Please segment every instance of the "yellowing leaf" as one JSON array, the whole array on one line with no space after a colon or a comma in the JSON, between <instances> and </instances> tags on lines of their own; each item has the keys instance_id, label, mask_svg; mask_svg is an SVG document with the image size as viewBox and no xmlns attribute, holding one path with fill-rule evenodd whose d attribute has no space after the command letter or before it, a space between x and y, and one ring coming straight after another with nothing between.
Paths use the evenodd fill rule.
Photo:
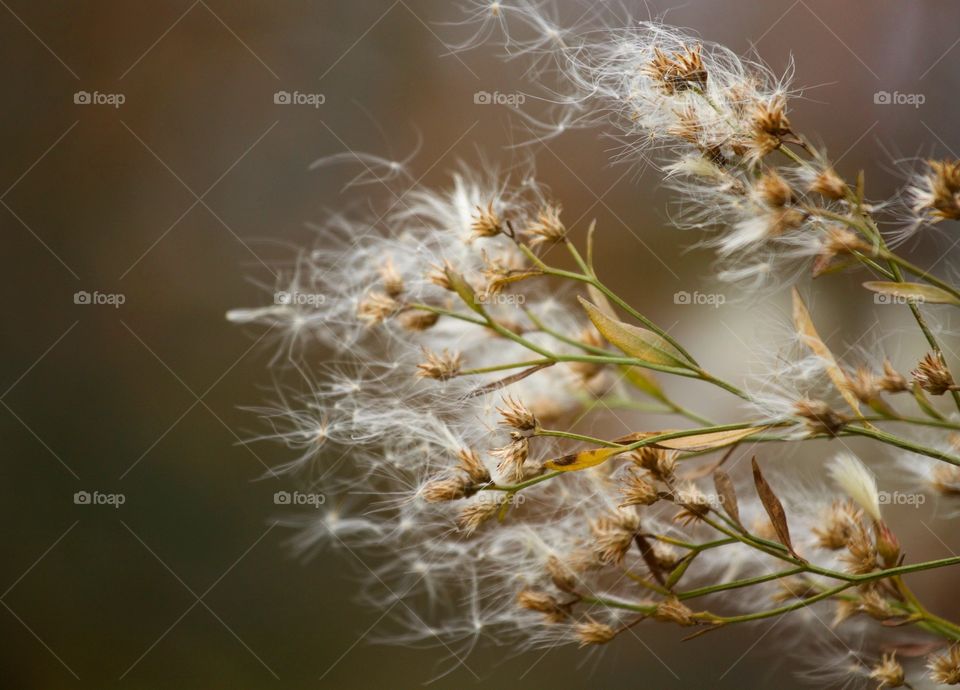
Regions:
<instances>
[{"instance_id":1,"label":"yellowing leaf","mask_svg":"<svg viewBox=\"0 0 960 690\"><path fill-rule=\"evenodd\" d=\"M484 314L483 308L477 300L473 289L462 275L452 270L446 270L446 276L454 290L465 304L472 310L480 314Z\"/></svg>"},{"instance_id":2,"label":"yellowing leaf","mask_svg":"<svg viewBox=\"0 0 960 690\"><path fill-rule=\"evenodd\" d=\"M863 283L863 287L877 293L898 298L909 302L960 305L960 301L955 296L944 290L934 286L915 283L906 283L879 281L869 281Z\"/></svg>"},{"instance_id":3,"label":"yellowing leaf","mask_svg":"<svg viewBox=\"0 0 960 690\"><path fill-rule=\"evenodd\" d=\"M694 452L718 448L736 443L749 436L764 430L767 427L748 427L750 428L705 433L677 438L658 441L654 445L661 448Z\"/></svg>"},{"instance_id":4,"label":"yellowing leaf","mask_svg":"<svg viewBox=\"0 0 960 690\"><path fill-rule=\"evenodd\" d=\"M833 355L821 338L816 330L806 306L796 288L793 288L793 318L795 327L809 349L824 361L826 368L827 374L846 402L857 415L861 417L859 402L851 392L849 380L837 363Z\"/></svg>"},{"instance_id":5,"label":"yellowing leaf","mask_svg":"<svg viewBox=\"0 0 960 690\"><path fill-rule=\"evenodd\" d=\"M560 471L575 471L584 469L598 465L610 458L623 452L623 448L599 448L572 453L564 456L547 461L543 464L546 469Z\"/></svg>"},{"instance_id":6,"label":"yellowing leaf","mask_svg":"<svg viewBox=\"0 0 960 690\"><path fill-rule=\"evenodd\" d=\"M605 294L591 284L587 284L587 290L591 300L603 314L615 320L616 320L616 313Z\"/></svg>"},{"instance_id":7,"label":"yellowing leaf","mask_svg":"<svg viewBox=\"0 0 960 690\"><path fill-rule=\"evenodd\" d=\"M656 378L647 370L639 367L624 364L623 369L625 378L637 389L658 400L665 401L666 397Z\"/></svg>"},{"instance_id":8,"label":"yellowing leaf","mask_svg":"<svg viewBox=\"0 0 960 690\"><path fill-rule=\"evenodd\" d=\"M579 298L591 321L605 339L629 356L649 363L681 368L688 368L681 353L661 336L649 330L619 321L607 315L599 308L583 298Z\"/></svg>"}]
</instances>

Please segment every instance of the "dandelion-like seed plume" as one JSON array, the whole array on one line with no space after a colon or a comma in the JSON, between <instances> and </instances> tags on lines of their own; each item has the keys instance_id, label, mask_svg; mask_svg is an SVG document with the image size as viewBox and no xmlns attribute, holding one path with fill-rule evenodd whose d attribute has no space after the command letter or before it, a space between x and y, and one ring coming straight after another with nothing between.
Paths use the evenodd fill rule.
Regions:
<instances>
[{"instance_id":1,"label":"dandelion-like seed plume","mask_svg":"<svg viewBox=\"0 0 960 690\"><path fill-rule=\"evenodd\" d=\"M960 220L960 162L925 162L896 200L869 202L865 179L846 180L790 114L790 74L778 77L761 63L658 22L564 28L546 8L522 1L475 6L470 36L452 49L470 50L500 34L505 58L530 62L533 81L551 95L546 113L518 115L538 141L574 127L598 127L621 142L616 158L654 168L676 199L676 225L693 230L717 255L719 277L751 288L776 282L792 284L789 344L777 352L773 372L727 381L700 364L697 343L684 344L610 288L594 258L594 244L611 240L595 223L580 224L530 167L502 172L488 163L459 167L441 189L421 186L405 162L362 156L363 173L350 186L401 183L407 193L325 219L317 245L302 251L280 283L274 304L230 311L231 321L260 326L282 342L274 362L276 394L256 410L268 425L263 436L287 445L291 458L281 469L337 498L303 519L297 539L303 549L346 547L371 565L359 583L371 604L385 608L403 598L391 640L399 644L438 643L458 659L480 644L506 644L514 652L564 643L593 648L662 625L685 627L691 645L731 627L782 617L793 625L799 668L815 657L814 683L907 687L960 683L960 625L933 612L910 586L911 573L937 569L949 578L960 557L920 561L896 537L907 528L880 509L886 495L932 496L945 508L960 497L960 395L933 316L960 305L960 289L895 252L898 237ZM925 344L902 374L883 351L839 357L821 336L809 292L839 272L861 272L865 293L909 309ZM641 410L639 427L614 437L590 435L580 422L588 412ZM727 420L675 400L672 381L684 377L724 398ZM813 484L798 480L784 451L800 444L823 450L825 470Z\"/></svg>"}]
</instances>

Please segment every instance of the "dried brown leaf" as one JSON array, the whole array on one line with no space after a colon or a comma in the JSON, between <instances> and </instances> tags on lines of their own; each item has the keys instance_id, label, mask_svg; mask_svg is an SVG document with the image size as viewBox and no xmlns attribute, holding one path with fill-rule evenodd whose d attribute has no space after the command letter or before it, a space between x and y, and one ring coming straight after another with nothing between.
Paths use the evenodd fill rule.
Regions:
<instances>
[{"instance_id":1,"label":"dried brown leaf","mask_svg":"<svg viewBox=\"0 0 960 690\"><path fill-rule=\"evenodd\" d=\"M797 555L793 548L785 511L781 502L763 475L755 457L752 460L753 477L757 493L780 541L793 555Z\"/></svg>"},{"instance_id":2,"label":"dried brown leaf","mask_svg":"<svg viewBox=\"0 0 960 690\"><path fill-rule=\"evenodd\" d=\"M737 497L734 486L729 476L724 472L718 469L713 473L714 487L722 503L724 510L727 514L738 526L743 527L742 523L740 519Z\"/></svg>"}]
</instances>

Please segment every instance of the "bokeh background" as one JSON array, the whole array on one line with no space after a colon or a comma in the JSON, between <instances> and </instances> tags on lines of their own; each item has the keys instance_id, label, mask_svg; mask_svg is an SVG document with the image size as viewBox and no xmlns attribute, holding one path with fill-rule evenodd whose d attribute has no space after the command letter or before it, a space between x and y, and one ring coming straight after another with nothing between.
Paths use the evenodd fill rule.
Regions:
<instances>
[{"instance_id":1,"label":"bokeh background","mask_svg":"<svg viewBox=\"0 0 960 690\"><path fill-rule=\"evenodd\" d=\"M434 676L446 650L373 646L381 614L353 602L355 558L345 551L325 551L308 560L293 558L274 492L294 485L261 475L288 456L282 448L237 443L263 429L241 406L261 400L271 349L223 319L228 308L263 304L271 267L314 238L305 224L343 203L344 169L307 170L318 157L354 150L402 158L424 140L411 170L438 185L458 158L511 161L515 154L502 148L519 135L508 107L475 103L475 93L528 91L520 64L501 63L494 48L447 56L440 38L464 35L445 23L464 16L451 2L413 0L354 2L181 0L144 3L0 0L0 77L3 87L0 213L4 325L0 363L0 521L4 556L0 562L0 686L7 688L415 687ZM777 72L794 60L804 98L794 103L792 119L804 132L817 133L847 176L865 168L872 197L882 198L897 187L896 159L960 149L960 6L948 0L770 0L625 3L636 16L661 15L741 52L755 47ZM740 370L762 313L732 302L721 308L674 305L672 293L707 289L709 256L683 250L694 241L666 227L667 201L654 172L609 165L610 144L593 132L575 132L533 149L542 175L572 216L599 219L598 259L614 286L723 373ZM663 629L616 641L599 656L563 649L512 658L506 651L480 650L432 687L693 688L794 687L793 677L763 650L778 633L773 623L685 643ZM857 279L835 278L816 301L818 319L833 344L854 343L868 330L875 339L902 322L894 312L877 322L871 300L853 291ZM909 536L916 555L946 556L960 543L917 526ZM918 579L942 613L958 613L948 577ZM918 258L948 267L956 258L949 236L917 248ZM875 103L878 91L923 94L922 107ZM274 103L280 91L324 94L320 107ZM120 507L76 504L79 491L123 495ZM77 291L124 296L122 306L74 303ZM560 16L570 22L601 3L560 2ZM74 102L79 92L123 95L123 105Z\"/></svg>"}]
</instances>

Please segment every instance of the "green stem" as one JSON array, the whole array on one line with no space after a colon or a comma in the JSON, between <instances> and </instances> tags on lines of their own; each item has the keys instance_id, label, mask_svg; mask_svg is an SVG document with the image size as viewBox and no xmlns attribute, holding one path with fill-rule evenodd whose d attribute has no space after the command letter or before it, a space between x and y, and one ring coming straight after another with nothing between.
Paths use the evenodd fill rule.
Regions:
<instances>
[{"instance_id":1,"label":"green stem","mask_svg":"<svg viewBox=\"0 0 960 690\"><path fill-rule=\"evenodd\" d=\"M476 375L501 371L518 368L526 368L534 366L539 366L547 364L551 364L555 361L551 358L542 358L542 359L496 365L479 368L461 370L458 375L462 376L467 375Z\"/></svg>"},{"instance_id":2,"label":"green stem","mask_svg":"<svg viewBox=\"0 0 960 690\"><path fill-rule=\"evenodd\" d=\"M806 572L805 567L799 566L794 568L765 575L732 581L715 585L707 586L678 593L677 597L682 600L695 598L722 591L741 588L776 580L787 577Z\"/></svg>"},{"instance_id":3,"label":"green stem","mask_svg":"<svg viewBox=\"0 0 960 690\"><path fill-rule=\"evenodd\" d=\"M883 443L949 463L956 466L960 466L960 458L946 454L938 450L917 444L910 441L881 430L848 425L844 428L847 433L872 438Z\"/></svg>"}]
</instances>

